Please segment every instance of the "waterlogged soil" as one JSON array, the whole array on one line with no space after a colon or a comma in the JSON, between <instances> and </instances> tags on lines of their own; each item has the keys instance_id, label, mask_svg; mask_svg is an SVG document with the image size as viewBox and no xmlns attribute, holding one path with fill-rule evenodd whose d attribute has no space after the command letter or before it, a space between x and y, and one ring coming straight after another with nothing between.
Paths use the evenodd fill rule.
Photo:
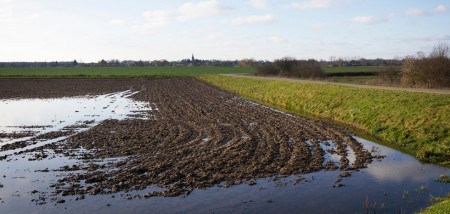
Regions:
<instances>
[{"instance_id":1,"label":"waterlogged soil","mask_svg":"<svg viewBox=\"0 0 450 214\"><path fill-rule=\"evenodd\" d=\"M141 112L146 118L118 120L105 120L98 125L78 133L70 129L63 132L53 132L35 138L54 139L63 136L70 136L66 139L39 147L4 156L0 159L14 160L15 156L26 154L33 154L29 161L40 160L57 155L65 156L77 160L75 163L56 168L42 168L36 172L61 172L61 176L55 182L47 184L54 192L39 192L39 197L33 200L38 204L44 204L48 202L65 203L65 196L72 196L79 200L85 199L89 195L105 195L152 189L144 193L134 195L128 194L125 199L137 198L187 196L197 189L204 189L212 187L231 187L239 184L256 185L259 179L266 178L276 181L280 178L296 175L295 183L305 181L304 174L322 171L342 171L337 174L335 182L326 185L336 187L345 187L339 181L366 167L375 159L383 158L364 148L345 128L325 122L287 114L247 101L231 93L192 78L169 78L165 79L120 79L108 80L34 79L0 80L0 98L54 98L58 97L102 94L128 90L140 92L130 96L136 100L150 103L152 111ZM25 147L22 141L0 147L1 151L12 151ZM14 133L10 137L26 135L28 133Z\"/></svg>"}]
</instances>

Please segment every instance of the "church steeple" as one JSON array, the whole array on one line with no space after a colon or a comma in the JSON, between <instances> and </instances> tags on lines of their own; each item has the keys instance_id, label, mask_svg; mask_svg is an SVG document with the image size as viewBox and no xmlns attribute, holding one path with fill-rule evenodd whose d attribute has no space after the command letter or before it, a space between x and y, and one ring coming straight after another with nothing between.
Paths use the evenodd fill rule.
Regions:
<instances>
[{"instance_id":1,"label":"church steeple","mask_svg":"<svg viewBox=\"0 0 450 214\"><path fill-rule=\"evenodd\" d=\"M192 58L191 63L192 66L196 66L196 61L194 55L195 54L192 54Z\"/></svg>"}]
</instances>

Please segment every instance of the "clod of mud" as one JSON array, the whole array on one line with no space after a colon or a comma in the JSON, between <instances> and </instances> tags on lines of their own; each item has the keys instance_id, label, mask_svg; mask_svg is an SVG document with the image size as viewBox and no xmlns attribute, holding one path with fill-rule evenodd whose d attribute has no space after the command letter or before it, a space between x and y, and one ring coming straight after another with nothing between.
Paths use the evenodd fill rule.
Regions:
<instances>
[{"instance_id":1,"label":"clod of mud","mask_svg":"<svg viewBox=\"0 0 450 214\"><path fill-rule=\"evenodd\" d=\"M338 177L350 177L351 175L351 173L349 172L345 172L340 174L339 173Z\"/></svg>"},{"instance_id":2,"label":"clod of mud","mask_svg":"<svg viewBox=\"0 0 450 214\"><path fill-rule=\"evenodd\" d=\"M69 137L67 141L46 145L30 151L52 150L56 153L77 157L82 161L109 158L118 158L114 161L89 164L80 161L80 164L51 170L70 172L51 186L55 189L55 194L65 195L78 195L77 200L85 199L85 195L109 194L134 190L143 190L150 186L162 189L146 193L139 197L147 198L157 196L170 197L189 194L195 189L202 189L214 186L229 186L244 183L255 185L254 180L259 178L280 177L303 174L325 170L355 170L366 167L374 157L343 128L329 123L285 114L247 101L231 93L192 78L169 78L163 79L131 80L47 80L44 89L32 92L25 89L14 90L14 84L7 82L10 88L0 90L0 97L15 97L19 96L32 97L45 97L77 95L87 91L93 93L113 92L124 88L141 89L131 98L151 103L155 110L145 120L136 118L124 120L106 120L88 130ZM325 160L326 153L340 156L338 161ZM350 165L348 152L354 153L355 161ZM330 146L328 140L332 141L335 148L324 150L323 145ZM300 176L295 182L310 182ZM32 80L18 80L22 84L26 82L34 84ZM52 133L51 137L66 133ZM57 89L52 91L48 95L45 90ZM350 172L340 174L349 176ZM65 203L63 199L56 203ZM49 168L40 171L47 172ZM45 79L37 82L44 83ZM127 200L133 196L126 196ZM338 183L337 187L344 186Z\"/></svg>"}]
</instances>

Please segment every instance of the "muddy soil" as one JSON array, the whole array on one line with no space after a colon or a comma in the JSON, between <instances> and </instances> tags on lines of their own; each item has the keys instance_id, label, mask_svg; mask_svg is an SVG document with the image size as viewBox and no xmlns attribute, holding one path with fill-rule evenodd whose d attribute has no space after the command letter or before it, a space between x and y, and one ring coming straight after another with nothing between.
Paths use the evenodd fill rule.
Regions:
<instances>
[{"instance_id":1,"label":"muddy soil","mask_svg":"<svg viewBox=\"0 0 450 214\"><path fill-rule=\"evenodd\" d=\"M285 114L240 98L234 94L210 85L193 78L169 78L161 79L73 80L0 80L0 98L25 97L54 97L99 94L131 89L139 92L131 97L136 100L150 102L153 110L148 112L148 119L105 120L91 129L73 135L66 140L31 150L42 153L51 151L80 159L80 164L49 170L74 172L58 180L57 184L51 184L57 195L77 195L77 199L84 199L86 194L109 194L134 190L143 190L151 186L156 190L134 197L171 196L189 195L196 188L206 188L214 186L228 186L245 183L252 186L257 178L270 178L304 174L324 170L354 171L363 168L375 158L356 141L346 129L326 122ZM84 162L88 160L96 160L104 158L119 158L112 162ZM325 159L327 154L339 154L339 160L335 161ZM334 149L323 150L323 145L330 146L329 139L334 145Z\"/></svg>"},{"instance_id":2,"label":"muddy soil","mask_svg":"<svg viewBox=\"0 0 450 214\"><path fill-rule=\"evenodd\" d=\"M80 96L104 94L120 91L129 90L131 84L144 81L140 79L0 79L0 99L17 98L51 98L73 96Z\"/></svg>"}]
</instances>

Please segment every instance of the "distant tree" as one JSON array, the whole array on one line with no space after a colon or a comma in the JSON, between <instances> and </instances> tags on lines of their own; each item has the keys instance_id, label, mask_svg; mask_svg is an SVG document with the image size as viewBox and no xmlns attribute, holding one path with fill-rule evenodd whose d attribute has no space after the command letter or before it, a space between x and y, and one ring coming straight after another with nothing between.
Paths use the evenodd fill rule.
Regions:
<instances>
[{"instance_id":1,"label":"distant tree","mask_svg":"<svg viewBox=\"0 0 450 214\"><path fill-rule=\"evenodd\" d=\"M440 88L450 88L450 63L449 46L444 43L440 43L435 46L433 50L428 57L420 51L416 57L412 56L407 57L401 69L402 79L402 83L407 86L419 87Z\"/></svg>"},{"instance_id":2,"label":"distant tree","mask_svg":"<svg viewBox=\"0 0 450 214\"><path fill-rule=\"evenodd\" d=\"M253 67L258 65L258 64L255 59L243 59L238 61L238 66L243 67Z\"/></svg>"},{"instance_id":3,"label":"distant tree","mask_svg":"<svg viewBox=\"0 0 450 214\"><path fill-rule=\"evenodd\" d=\"M152 61L152 64L155 66L169 66L170 63L166 60L164 59L162 60L156 60Z\"/></svg>"},{"instance_id":4,"label":"distant tree","mask_svg":"<svg viewBox=\"0 0 450 214\"><path fill-rule=\"evenodd\" d=\"M54 61L50 63L50 67L57 67L59 65L57 61Z\"/></svg>"},{"instance_id":5,"label":"distant tree","mask_svg":"<svg viewBox=\"0 0 450 214\"><path fill-rule=\"evenodd\" d=\"M365 58L361 58L360 61L361 66L367 66L367 60Z\"/></svg>"},{"instance_id":6,"label":"distant tree","mask_svg":"<svg viewBox=\"0 0 450 214\"><path fill-rule=\"evenodd\" d=\"M78 63L75 59L72 64L73 68L74 67L78 66Z\"/></svg>"},{"instance_id":7,"label":"distant tree","mask_svg":"<svg viewBox=\"0 0 450 214\"><path fill-rule=\"evenodd\" d=\"M336 62L338 68L339 67L343 67L345 62L345 60L341 57L339 57Z\"/></svg>"},{"instance_id":8,"label":"distant tree","mask_svg":"<svg viewBox=\"0 0 450 214\"><path fill-rule=\"evenodd\" d=\"M144 66L144 62L141 60L140 60L134 64L136 65L134 66Z\"/></svg>"},{"instance_id":9,"label":"distant tree","mask_svg":"<svg viewBox=\"0 0 450 214\"><path fill-rule=\"evenodd\" d=\"M275 64L276 67L278 67L281 73L286 72L288 72L292 66L294 66L297 62L297 60L295 58L291 57L283 57L285 58L275 60L274 64Z\"/></svg>"},{"instance_id":10,"label":"distant tree","mask_svg":"<svg viewBox=\"0 0 450 214\"><path fill-rule=\"evenodd\" d=\"M257 67L257 73L260 75L278 75L279 73L279 68L273 63L266 63L268 64L261 65Z\"/></svg>"},{"instance_id":11,"label":"distant tree","mask_svg":"<svg viewBox=\"0 0 450 214\"><path fill-rule=\"evenodd\" d=\"M47 67L47 62L40 62L39 65L39 67Z\"/></svg>"},{"instance_id":12,"label":"distant tree","mask_svg":"<svg viewBox=\"0 0 450 214\"><path fill-rule=\"evenodd\" d=\"M108 66L108 62L106 60L102 59L98 64L99 66L104 67Z\"/></svg>"}]
</instances>

